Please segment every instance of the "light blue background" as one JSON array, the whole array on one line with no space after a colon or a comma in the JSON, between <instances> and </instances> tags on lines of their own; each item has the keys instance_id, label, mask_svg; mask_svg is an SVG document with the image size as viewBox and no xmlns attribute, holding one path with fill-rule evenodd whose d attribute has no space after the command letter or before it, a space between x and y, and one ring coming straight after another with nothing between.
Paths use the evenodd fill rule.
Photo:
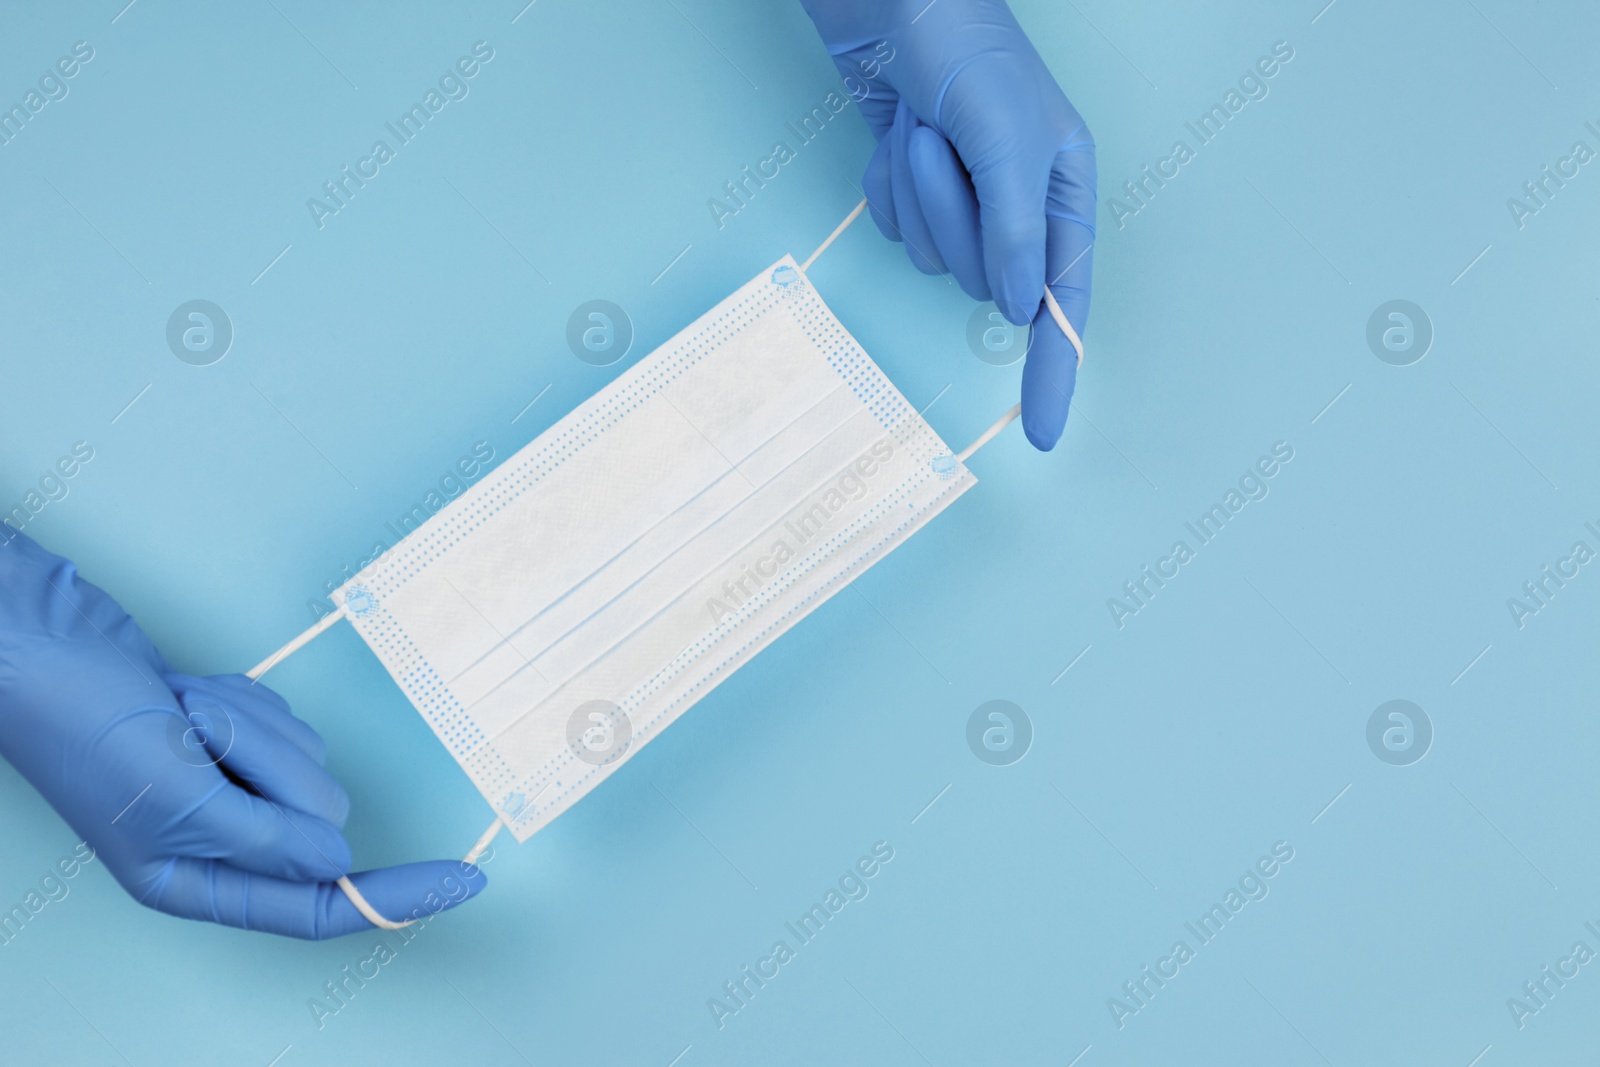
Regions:
<instances>
[{"instance_id":1,"label":"light blue background","mask_svg":"<svg viewBox=\"0 0 1600 1067\"><path fill-rule=\"evenodd\" d=\"M1600 577L1590 565L1519 631L1505 603L1600 521L1594 409L1600 171L1591 164L1519 231L1505 202L1600 120L1592 10L1574 2L1120 4L1020 2L1017 14L1097 137L1102 199L1088 359L1062 446L1040 456L1013 427L972 461L982 483L858 585L815 613L552 827L521 847L502 837L484 897L432 924L319 1031L307 1003L377 935L311 945L175 920L139 908L96 863L0 953L0 1027L7 1063L283 1063L976 1063L1560 1064L1593 1054L1600 965L1590 965L1519 1031L1505 1002L1600 923L1594 662ZM847 111L720 231L705 203L838 83L798 4L707 0L451 5L190 4L113 0L80 7L11 6L0 21L0 100L10 103L79 39L96 57L0 154L0 312L6 357L0 498L8 508L78 439L97 455L28 531L115 594L183 670L242 671L313 620L307 605L480 439L505 457L785 251L804 256L852 206L871 138ZM476 792L349 628L335 627L271 679L330 743L329 765L355 799L348 834L362 866L457 855L489 816ZM1015 399L1020 367L987 366L966 348L967 298L859 224L811 272L821 294L915 405L947 439L964 444ZM870 888L720 1031L705 1004L878 840L896 851ZM304 204L480 38L496 58L321 232ZM1105 604L1279 440L1296 451L1270 488L1120 631ZM1278 840L1296 851L1270 888L1119 1031L1106 1004ZM1296 55L1221 135L1119 231L1105 203L1281 39ZM18 775L0 767L0 905L19 902L76 839ZM567 351L566 316L594 297L626 307L639 335L627 361L599 370ZM996 697L1021 704L1037 732L1026 759L1001 769L977 761L964 742L970 711ZM166 349L166 317L192 297L224 306L237 334L222 362L196 369ZM1425 307L1437 336L1421 363L1390 367L1366 347L1367 316L1394 297ZM1389 767L1366 747L1367 716L1392 697L1419 703L1437 734L1421 763Z\"/></svg>"}]
</instances>

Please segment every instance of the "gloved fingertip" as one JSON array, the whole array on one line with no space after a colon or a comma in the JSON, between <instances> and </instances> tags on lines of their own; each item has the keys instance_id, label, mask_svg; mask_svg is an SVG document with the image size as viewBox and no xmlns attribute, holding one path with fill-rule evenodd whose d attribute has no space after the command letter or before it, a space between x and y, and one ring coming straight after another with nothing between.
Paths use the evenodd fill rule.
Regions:
<instances>
[{"instance_id":1,"label":"gloved fingertip","mask_svg":"<svg viewBox=\"0 0 1600 1067\"><path fill-rule=\"evenodd\" d=\"M1040 452L1051 452L1064 432L1065 420L1064 414L1059 420L1036 418L1030 419L1025 416L1023 420L1024 433L1029 442Z\"/></svg>"},{"instance_id":2,"label":"gloved fingertip","mask_svg":"<svg viewBox=\"0 0 1600 1067\"><path fill-rule=\"evenodd\" d=\"M986 279L981 277L973 278L961 278L958 273L957 279L965 293L974 300L980 302L989 302L993 300L993 295Z\"/></svg>"},{"instance_id":3,"label":"gloved fingertip","mask_svg":"<svg viewBox=\"0 0 1600 1067\"><path fill-rule=\"evenodd\" d=\"M326 804L326 817L329 823L337 829L342 830L346 824L351 810L351 802L348 793L335 782L333 790Z\"/></svg>"},{"instance_id":4,"label":"gloved fingertip","mask_svg":"<svg viewBox=\"0 0 1600 1067\"><path fill-rule=\"evenodd\" d=\"M300 869L289 874L292 879L323 881L334 880L349 873L353 863L353 854L350 845L338 829L319 818L281 809L284 818L292 827L279 837L290 852L290 863Z\"/></svg>"},{"instance_id":5,"label":"gloved fingertip","mask_svg":"<svg viewBox=\"0 0 1600 1067\"><path fill-rule=\"evenodd\" d=\"M894 201L889 171L892 151L890 142L886 137L876 148L863 174L862 181L863 194L868 203L869 213L883 236L892 241L899 242L902 238L894 214Z\"/></svg>"},{"instance_id":6,"label":"gloved fingertip","mask_svg":"<svg viewBox=\"0 0 1600 1067\"><path fill-rule=\"evenodd\" d=\"M454 908L480 894L487 886L487 879L480 867L457 860L437 860L412 863L390 868L362 872L351 876L352 881L371 905L381 914L395 921L422 918Z\"/></svg>"},{"instance_id":7,"label":"gloved fingertip","mask_svg":"<svg viewBox=\"0 0 1600 1067\"><path fill-rule=\"evenodd\" d=\"M909 157L912 181L932 243L948 273L952 274L967 294L980 301L991 300L991 289L985 273L978 203L969 177L953 147L936 129L919 124L909 135L907 153Z\"/></svg>"},{"instance_id":8,"label":"gloved fingertip","mask_svg":"<svg viewBox=\"0 0 1600 1067\"><path fill-rule=\"evenodd\" d=\"M1032 324L1042 305L1042 281L1036 293L1019 292L1002 282L998 291L994 292L993 298L998 308L1008 321L1017 326Z\"/></svg>"},{"instance_id":9,"label":"gloved fingertip","mask_svg":"<svg viewBox=\"0 0 1600 1067\"><path fill-rule=\"evenodd\" d=\"M487 877L477 865L462 863L460 867L460 874L468 888L467 899L477 895L487 888Z\"/></svg>"},{"instance_id":10,"label":"gloved fingertip","mask_svg":"<svg viewBox=\"0 0 1600 1067\"><path fill-rule=\"evenodd\" d=\"M902 238L899 232L888 218L872 206L869 210L873 220L883 237L895 243L900 243Z\"/></svg>"},{"instance_id":11,"label":"gloved fingertip","mask_svg":"<svg viewBox=\"0 0 1600 1067\"><path fill-rule=\"evenodd\" d=\"M1021 418L1025 435L1033 446L1043 452L1051 451L1060 440L1069 416L1071 403L1075 389L1077 368L1074 353L1066 344L1064 338L1058 340L1047 336L1043 339L1036 339L1034 344L1050 346L1031 351L1023 373ZM1036 324L1035 330L1051 328L1044 324Z\"/></svg>"},{"instance_id":12,"label":"gloved fingertip","mask_svg":"<svg viewBox=\"0 0 1600 1067\"><path fill-rule=\"evenodd\" d=\"M320 880L334 879L347 875L353 866L353 851L343 836L335 831L330 835L324 835L325 840L316 845L322 863L316 869L306 872Z\"/></svg>"},{"instance_id":13,"label":"gloved fingertip","mask_svg":"<svg viewBox=\"0 0 1600 1067\"><path fill-rule=\"evenodd\" d=\"M933 262L918 248L906 241L906 253L912 264L919 272L929 276L940 276L948 272L942 266Z\"/></svg>"},{"instance_id":14,"label":"gloved fingertip","mask_svg":"<svg viewBox=\"0 0 1600 1067\"><path fill-rule=\"evenodd\" d=\"M974 175L975 187L980 203L986 273L1000 311L1016 326L1029 323L1041 304L1045 282L1047 226L1044 210L1044 189L1040 188L1036 207L1031 190L1023 191L990 180L987 184ZM985 184L998 202L991 208L985 200Z\"/></svg>"}]
</instances>

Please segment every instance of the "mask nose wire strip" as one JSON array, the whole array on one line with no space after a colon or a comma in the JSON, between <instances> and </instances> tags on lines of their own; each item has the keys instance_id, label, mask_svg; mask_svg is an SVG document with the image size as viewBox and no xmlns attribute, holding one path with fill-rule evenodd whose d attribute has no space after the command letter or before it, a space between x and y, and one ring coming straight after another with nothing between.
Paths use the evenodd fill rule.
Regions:
<instances>
[{"instance_id":1,"label":"mask nose wire strip","mask_svg":"<svg viewBox=\"0 0 1600 1067\"><path fill-rule=\"evenodd\" d=\"M326 616L249 671L246 676L255 681L346 616L344 604L340 604L338 610ZM337 879L337 884L359 913L376 927L388 930L404 929L415 921L392 922L370 904L348 876ZM1074 347L1080 367L1083 359L1083 343L1047 286L1044 290L1044 299L1052 317ZM1010 409L954 459L962 463L996 436L1020 414L1021 404ZM800 266L803 274L864 211L868 205L864 198ZM494 838L505 825L503 817L497 815L463 859L463 863L474 864L489 848Z\"/></svg>"}]
</instances>

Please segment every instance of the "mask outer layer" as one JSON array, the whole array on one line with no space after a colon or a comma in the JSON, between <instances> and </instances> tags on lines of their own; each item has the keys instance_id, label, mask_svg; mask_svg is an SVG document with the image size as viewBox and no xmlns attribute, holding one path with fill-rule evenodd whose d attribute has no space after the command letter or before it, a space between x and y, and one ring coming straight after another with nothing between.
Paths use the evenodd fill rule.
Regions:
<instances>
[{"instance_id":1,"label":"mask outer layer","mask_svg":"<svg viewBox=\"0 0 1600 1067\"><path fill-rule=\"evenodd\" d=\"M788 255L619 376L407 536L334 594L354 627L520 842L547 825L769 643L837 593L977 482L842 326Z\"/></svg>"}]
</instances>

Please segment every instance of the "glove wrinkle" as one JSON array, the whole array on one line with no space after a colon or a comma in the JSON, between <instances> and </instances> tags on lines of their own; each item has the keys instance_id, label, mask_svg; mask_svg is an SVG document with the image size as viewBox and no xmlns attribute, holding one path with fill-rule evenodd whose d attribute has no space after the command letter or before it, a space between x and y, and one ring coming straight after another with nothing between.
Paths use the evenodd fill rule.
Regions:
<instances>
[{"instance_id":1,"label":"glove wrinkle","mask_svg":"<svg viewBox=\"0 0 1600 1067\"><path fill-rule=\"evenodd\" d=\"M212 788L187 807L173 814L157 828L162 838L178 830L187 823L214 798L226 789L231 788L230 784L219 776Z\"/></svg>"},{"instance_id":2,"label":"glove wrinkle","mask_svg":"<svg viewBox=\"0 0 1600 1067\"><path fill-rule=\"evenodd\" d=\"M144 891L136 899L144 906L160 912L162 900L171 881L177 862L177 858L168 858L147 880L148 884Z\"/></svg>"}]
</instances>

